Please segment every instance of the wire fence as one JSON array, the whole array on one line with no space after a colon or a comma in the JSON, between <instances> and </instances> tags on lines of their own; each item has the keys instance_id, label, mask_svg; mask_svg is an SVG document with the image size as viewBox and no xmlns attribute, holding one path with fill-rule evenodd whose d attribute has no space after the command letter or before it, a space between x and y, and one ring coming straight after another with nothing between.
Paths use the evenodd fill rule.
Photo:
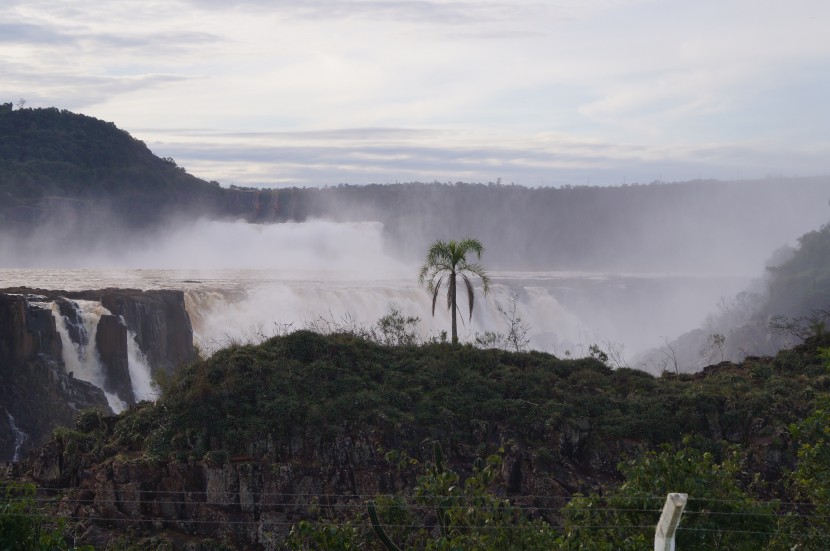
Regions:
<instances>
[{"instance_id":1,"label":"wire fence","mask_svg":"<svg viewBox=\"0 0 830 551\"><path fill-rule=\"evenodd\" d=\"M623 515L633 515L636 520L652 516L655 523L660 515L665 495L643 496L614 496L612 506L605 497L583 498L585 502L570 497L527 494L500 498L506 503L478 503L466 496L340 493L237 491L118 489L87 498L79 497L73 489L28 486L35 496L10 493L4 499L9 503L35 502L40 506L61 506L60 517L75 523L98 523L114 527L128 525L160 525L167 527L257 526L267 530L287 530L308 516L311 506L332 513L328 521L365 515L368 500L383 500L385 510L403 509L425 519L432 513L464 506L469 514L509 510L513 513L540 516L561 513L566 505L569 513L592 513L590 520L569 528L582 531L601 531L653 533L655 524L623 524L613 521ZM721 534L769 537L783 536L830 542L830 534L803 531L798 526L780 527L776 530L750 529L727 525L717 526L719 519L766 519L770 518L827 521L830 515L815 514L810 503L772 500L716 499L688 497L690 508L682 513L685 519L706 517L713 526L679 525L678 533ZM421 521L384 523L385 528L416 531L436 529L436 522ZM472 521L454 526L455 530L491 531L505 529L488 521L476 521L476 514L470 514ZM178 516L151 515L153 507L179 507ZM695 511L694 504L729 506L730 510L704 509ZM21 517L37 517L43 514L37 511L15 513ZM551 524L554 530L566 530L563 524ZM642 503L654 503L656 508L642 507ZM140 516L129 512L142 509ZM186 512L188 506L200 508ZM626 502L638 505L625 506Z\"/></svg>"}]
</instances>

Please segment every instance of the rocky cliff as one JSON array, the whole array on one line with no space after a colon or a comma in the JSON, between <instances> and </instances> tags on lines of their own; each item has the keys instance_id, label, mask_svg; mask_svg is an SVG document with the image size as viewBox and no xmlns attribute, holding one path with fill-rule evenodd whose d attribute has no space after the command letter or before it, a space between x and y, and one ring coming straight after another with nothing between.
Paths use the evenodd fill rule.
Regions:
<instances>
[{"instance_id":1,"label":"rocky cliff","mask_svg":"<svg viewBox=\"0 0 830 551\"><path fill-rule=\"evenodd\" d=\"M112 409L122 409L147 396L137 396L136 370L170 371L194 358L192 330L181 292L169 291L108 290L76 292L50 291L18 288L0 290L0 410L0 460L15 460L47 440L56 426L72 426L79 410L92 407L111 414ZM130 339L135 341L136 352L130 353Z\"/></svg>"}]
</instances>

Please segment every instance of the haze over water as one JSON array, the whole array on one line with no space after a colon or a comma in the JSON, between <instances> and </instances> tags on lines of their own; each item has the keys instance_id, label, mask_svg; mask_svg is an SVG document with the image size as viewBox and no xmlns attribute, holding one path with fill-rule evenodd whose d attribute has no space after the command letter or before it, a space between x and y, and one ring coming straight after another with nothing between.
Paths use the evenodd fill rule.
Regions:
<instances>
[{"instance_id":1,"label":"haze over water","mask_svg":"<svg viewBox=\"0 0 830 551\"><path fill-rule=\"evenodd\" d=\"M417 285L417 264L397 259L385 249L381 223L338 223L322 221L268 225L199 221L195 226L178 228L157 241L123 248L118 254L70 251L22 258L30 267L0 269L0 287L26 286L36 288L79 290L111 287L184 290L198 345L210 351L232 342L252 340L313 325L325 327L372 326L393 307L405 315L421 318L417 328L422 338L437 337L450 326L449 316L440 299L433 318L429 293ZM494 286L486 298L478 287L473 318L460 325L460 337L468 342L484 331L505 332L505 322L497 307L507 308L512 296L518 297L516 314L529 326L530 347L559 354L585 355L590 344L623 345L626 356L660 344L662 336L673 337L696 326L711 311L720 296L733 294L746 287L749 277L712 274L630 274L567 272L490 272ZM486 249L482 262L487 265Z\"/></svg>"}]
</instances>

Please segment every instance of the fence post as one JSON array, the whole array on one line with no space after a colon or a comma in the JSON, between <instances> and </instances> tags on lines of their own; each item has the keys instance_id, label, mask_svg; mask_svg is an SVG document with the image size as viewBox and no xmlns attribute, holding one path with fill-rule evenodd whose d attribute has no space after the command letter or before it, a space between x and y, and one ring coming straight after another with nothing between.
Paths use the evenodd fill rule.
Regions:
<instances>
[{"instance_id":1,"label":"fence post","mask_svg":"<svg viewBox=\"0 0 830 551\"><path fill-rule=\"evenodd\" d=\"M654 551L675 551L675 534L688 498L688 494L678 493L668 493L661 516L656 527L654 546Z\"/></svg>"}]
</instances>

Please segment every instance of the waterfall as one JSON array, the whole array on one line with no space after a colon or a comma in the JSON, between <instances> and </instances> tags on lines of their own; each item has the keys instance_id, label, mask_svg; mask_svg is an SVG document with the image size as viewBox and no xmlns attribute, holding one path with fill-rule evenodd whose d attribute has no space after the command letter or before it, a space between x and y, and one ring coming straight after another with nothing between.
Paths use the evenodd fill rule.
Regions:
<instances>
[{"instance_id":1,"label":"waterfall","mask_svg":"<svg viewBox=\"0 0 830 551\"><path fill-rule=\"evenodd\" d=\"M373 325L394 305L403 315L420 317L417 329L422 338L433 337L450 328L450 318L442 296L432 316L431 296L413 281L401 280L357 281L348 282L283 280L258 282L245 289L191 289L186 291L185 302L193 324L194 334L200 346L210 352L234 342L257 341L278 333L322 324L368 327ZM505 332L505 322L496 306L507 307L511 296L518 294L517 315L529 324L531 344L535 349L554 351L565 342L578 339L581 322L575 315L564 309L549 291L538 286L493 284L487 298L479 287L475 291L475 306L472 320L467 319L466 294L462 294L460 302L464 320L459 322L459 335L462 341L473 341L477 333L486 331Z\"/></svg>"},{"instance_id":2,"label":"waterfall","mask_svg":"<svg viewBox=\"0 0 830 551\"><path fill-rule=\"evenodd\" d=\"M128 354L128 366L131 382L133 394L136 401L149 400L154 400L158 398L159 392L158 387L152 382L151 370L145 356L141 350L137 342L137 335L132 331L128 330L127 346Z\"/></svg>"},{"instance_id":3,"label":"waterfall","mask_svg":"<svg viewBox=\"0 0 830 551\"><path fill-rule=\"evenodd\" d=\"M15 446L12 461L17 462L20 458L20 450L23 444L28 437L28 435L17 426L14 418L8 410L6 410L8 421L11 428L15 436Z\"/></svg>"},{"instance_id":4,"label":"waterfall","mask_svg":"<svg viewBox=\"0 0 830 551\"><path fill-rule=\"evenodd\" d=\"M98 323L102 315L110 315L109 311L96 301L75 300L70 302L75 309L76 317L80 322L71 328L78 336L77 342L72 337L70 327L74 323L61 314L57 303L52 303L51 308L62 343L64 364L67 372L71 372L79 379L89 382L103 390L106 382L106 373L96 346L96 336ZM158 391L152 382L151 371L144 355L138 346L135 333L128 331L127 337L128 367L133 394L136 400L154 400L158 395ZM116 413L123 411L128 405L115 394L103 391L111 409Z\"/></svg>"},{"instance_id":5,"label":"waterfall","mask_svg":"<svg viewBox=\"0 0 830 551\"><path fill-rule=\"evenodd\" d=\"M101 316L109 312L100 304L95 301L70 301L81 324L73 328L78 329L79 337L78 342L72 339L69 328L71 322L61 314L58 304L53 302L51 307L62 346L62 357L67 373L72 373L74 377L92 384L103 390L105 384L106 376L96 345L97 324ZM113 412L118 413L126 409L126 404L113 393L104 391L108 403Z\"/></svg>"}]
</instances>

